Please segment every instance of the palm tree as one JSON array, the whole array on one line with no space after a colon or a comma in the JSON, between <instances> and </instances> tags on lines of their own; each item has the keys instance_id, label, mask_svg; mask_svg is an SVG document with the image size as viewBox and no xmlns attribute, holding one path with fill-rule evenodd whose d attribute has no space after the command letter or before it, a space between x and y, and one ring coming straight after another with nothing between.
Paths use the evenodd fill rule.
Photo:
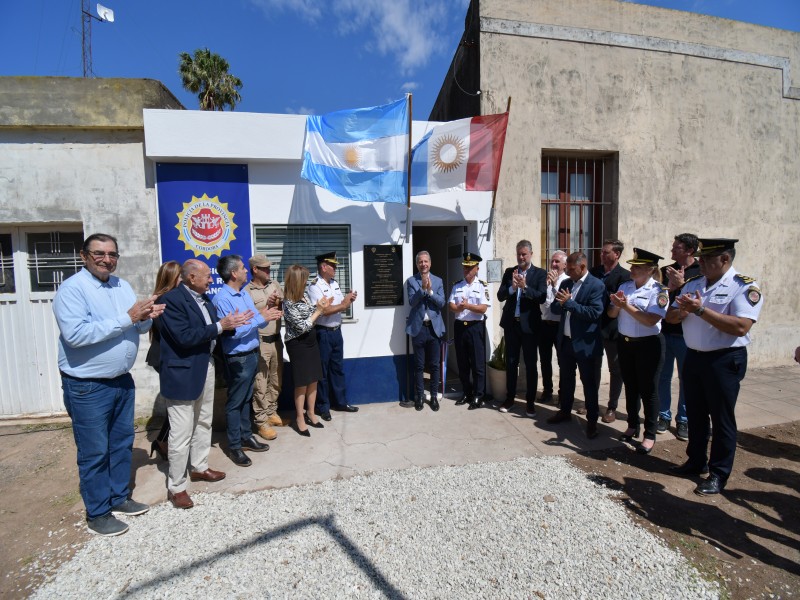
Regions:
<instances>
[{"instance_id":1,"label":"palm tree","mask_svg":"<svg viewBox=\"0 0 800 600\"><path fill-rule=\"evenodd\" d=\"M183 86L187 91L197 94L201 110L214 110L223 111L228 105L233 111L237 103L241 102L239 91L243 85L240 79L229 73L229 63L219 55L206 48L195 50L194 55L184 52L180 53L179 73Z\"/></svg>"}]
</instances>

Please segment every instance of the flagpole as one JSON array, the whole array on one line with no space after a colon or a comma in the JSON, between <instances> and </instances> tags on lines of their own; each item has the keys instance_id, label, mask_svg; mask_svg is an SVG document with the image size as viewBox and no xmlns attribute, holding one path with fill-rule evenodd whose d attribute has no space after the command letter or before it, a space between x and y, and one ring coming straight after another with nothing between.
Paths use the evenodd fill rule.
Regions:
<instances>
[{"instance_id":1,"label":"flagpole","mask_svg":"<svg viewBox=\"0 0 800 600\"><path fill-rule=\"evenodd\" d=\"M493 218L495 209L497 190L499 186L499 172L498 174L498 183L492 193L492 201L490 211L490 215L487 228L487 235L486 239L488 242L491 238L491 230L493 223ZM507 103L507 108L506 112L509 113L509 119L510 117L511 96L509 96Z\"/></svg>"},{"instance_id":2,"label":"flagpole","mask_svg":"<svg viewBox=\"0 0 800 600\"><path fill-rule=\"evenodd\" d=\"M405 243L409 242L411 215L411 182L412 140L412 96L411 92L406 94L408 105L408 141L407 164L407 207L406 228Z\"/></svg>"}]
</instances>

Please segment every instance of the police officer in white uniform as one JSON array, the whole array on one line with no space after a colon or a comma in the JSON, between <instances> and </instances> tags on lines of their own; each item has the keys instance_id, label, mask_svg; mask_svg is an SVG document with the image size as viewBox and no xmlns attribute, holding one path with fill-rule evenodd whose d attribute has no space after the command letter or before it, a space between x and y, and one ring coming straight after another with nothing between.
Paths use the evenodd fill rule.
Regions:
<instances>
[{"instance_id":1,"label":"police officer in white uniform","mask_svg":"<svg viewBox=\"0 0 800 600\"><path fill-rule=\"evenodd\" d=\"M485 314L491 303L487 284L477 278L481 257L475 253L465 252L462 263L464 278L453 286L449 299L449 307L455 314L454 335L459 373L463 391L463 396L455 405L462 405L469 402L469 410L480 408L483 404L483 396L485 389L485 364L486 360L485 339Z\"/></svg>"},{"instance_id":2,"label":"police officer in white uniform","mask_svg":"<svg viewBox=\"0 0 800 600\"><path fill-rule=\"evenodd\" d=\"M688 349L683 371L689 427L688 460L671 471L678 475L698 475L708 472L709 476L694 491L701 495L717 494L723 489L732 469L736 446L737 429L734 411L741 381L745 376L747 364L747 346L750 342L749 330L758 319L763 304L761 291L756 281L737 272L732 265L735 255L735 239L701 238L698 251L702 276L686 281L667 314L668 322L682 322L685 340ZM709 418L713 427L710 458L707 453Z\"/></svg>"},{"instance_id":3,"label":"police officer in white uniform","mask_svg":"<svg viewBox=\"0 0 800 600\"><path fill-rule=\"evenodd\" d=\"M330 305L323 310L323 315L316 320L315 327L322 365L323 377L318 384L315 412L325 421L331 421L330 409L346 412L358 412L358 407L347 404L344 372L343 339L341 331L342 315L356 299L358 293L353 290L344 295L334 277L338 263L335 251L316 256L318 268L318 277L309 280L307 290L312 304L316 304L323 296L330 300Z\"/></svg>"},{"instance_id":4,"label":"police officer in white uniform","mask_svg":"<svg viewBox=\"0 0 800 600\"><path fill-rule=\"evenodd\" d=\"M625 390L628 427L619 440L629 442L638 437L640 429L639 412L643 404L644 410L644 438L636 448L637 453L649 454L654 446L657 432L659 408L657 385L664 359L664 341L661 335L661 321L666 314L669 302L668 291L654 277L660 278L658 263L663 257L639 248L634 248L634 257L629 262L631 279L622 283L616 293L610 295L610 305L607 312L611 318L617 318L618 330L617 346L621 373Z\"/></svg>"}]
</instances>

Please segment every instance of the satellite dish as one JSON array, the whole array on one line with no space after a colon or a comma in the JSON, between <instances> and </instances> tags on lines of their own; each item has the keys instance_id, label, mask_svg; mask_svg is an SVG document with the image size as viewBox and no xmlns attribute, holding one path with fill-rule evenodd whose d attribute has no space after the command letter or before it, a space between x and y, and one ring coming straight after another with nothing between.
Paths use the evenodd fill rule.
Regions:
<instances>
[{"instance_id":1,"label":"satellite dish","mask_svg":"<svg viewBox=\"0 0 800 600\"><path fill-rule=\"evenodd\" d=\"M98 3L97 6L97 13L101 20L109 22L114 22L114 11Z\"/></svg>"}]
</instances>

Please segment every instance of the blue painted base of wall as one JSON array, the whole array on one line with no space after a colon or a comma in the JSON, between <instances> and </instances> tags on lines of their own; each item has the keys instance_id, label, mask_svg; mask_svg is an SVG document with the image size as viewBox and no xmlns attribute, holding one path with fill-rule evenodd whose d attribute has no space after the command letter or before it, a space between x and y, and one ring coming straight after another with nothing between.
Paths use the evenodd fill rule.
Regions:
<instances>
[{"instance_id":1,"label":"blue painted base of wall","mask_svg":"<svg viewBox=\"0 0 800 600\"><path fill-rule=\"evenodd\" d=\"M344 368L348 402L355 405L379 402L400 402L408 396L408 384L413 388L413 384L407 376L409 365L408 357L404 355L346 359L344 363ZM293 390L294 386L291 371L291 363L283 362L283 384L279 402L279 409L294 410Z\"/></svg>"}]
</instances>

